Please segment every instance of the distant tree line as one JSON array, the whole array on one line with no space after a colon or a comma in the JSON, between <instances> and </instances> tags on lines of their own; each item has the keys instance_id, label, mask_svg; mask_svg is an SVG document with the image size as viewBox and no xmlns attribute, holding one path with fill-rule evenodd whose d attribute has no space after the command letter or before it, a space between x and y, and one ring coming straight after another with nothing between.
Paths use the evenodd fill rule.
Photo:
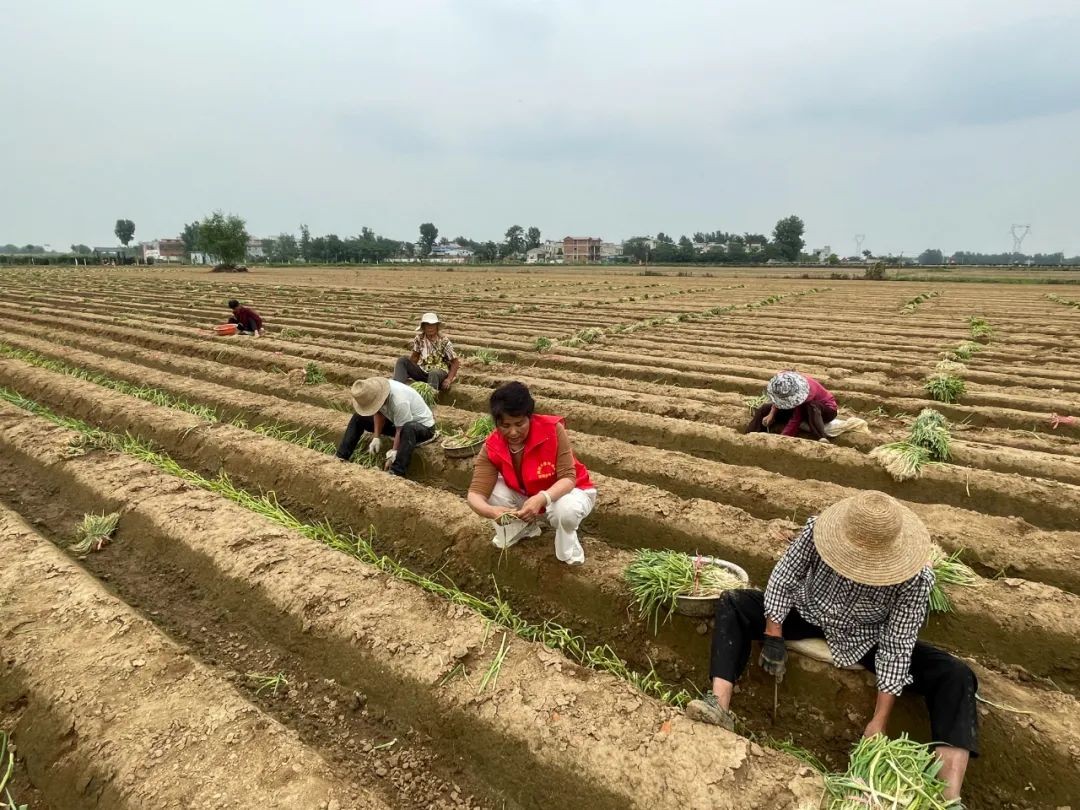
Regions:
<instances>
[{"instance_id":1,"label":"distant tree line","mask_svg":"<svg viewBox=\"0 0 1080 810\"><path fill-rule=\"evenodd\" d=\"M755 233L736 234L719 230L712 232L695 232L692 238L684 235L677 240L662 231L654 237L640 236L623 241L623 254L633 260L643 263L672 264L686 263L729 264L744 264L774 261L796 262L803 256L805 224L799 216L792 215L779 220L775 225L771 239L763 234Z\"/></svg>"}]
</instances>

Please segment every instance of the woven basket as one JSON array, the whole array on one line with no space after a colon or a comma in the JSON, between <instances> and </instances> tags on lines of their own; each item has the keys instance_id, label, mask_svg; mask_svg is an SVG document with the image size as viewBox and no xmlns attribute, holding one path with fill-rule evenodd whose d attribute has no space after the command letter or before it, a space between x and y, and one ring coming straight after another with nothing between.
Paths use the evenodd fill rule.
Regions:
<instances>
[{"instance_id":1,"label":"woven basket","mask_svg":"<svg viewBox=\"0 0 1080 810\"><path fill-rule=\"evenodd\" d=\"M676 597L675 612L680 614L697 618L709 618L714 615L717 603L722 598L722 594L713 596L696 596L680 595ZM749 577L745 570L734 563L717 558L709 557L701 557L704 563L718 566L726 569L733 573L743 584L749 584Z\"/></svg>"},{"instance_id":2,"label":"woven basket","mask_svg":"<svg viewBox=\"0 0 1080 810\"><path fill-rule=\"evenodd\" d=\"M450 441L443 442L441 446L444 454L447 458L468 458L477 455L487 439L480 439L469 444L462 446L450 446Z\"/></svg>"}]
</instances>

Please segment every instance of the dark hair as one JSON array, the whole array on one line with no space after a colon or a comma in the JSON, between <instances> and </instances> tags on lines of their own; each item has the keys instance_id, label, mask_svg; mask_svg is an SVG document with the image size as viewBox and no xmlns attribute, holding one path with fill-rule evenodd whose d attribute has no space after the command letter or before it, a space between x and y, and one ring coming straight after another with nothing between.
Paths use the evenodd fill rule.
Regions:
<instances>
[{"instance_id":1,"label":"dark hair","mask_svg":"<svg viewBox=\"0 0 1080 810\"><path fill-rule=\"evenodd\" d=\"M240 306L239 302L235 299L230 299L227 303L228 308L234 309Z\"/></svg>"},{"instance_id":2,"label":"dark hair","mask_svg":"<svg viewBox=\"0 0 1080 810\"><path fill-rule=\"evenodd\" d=\"M535 402L527 386L520 382L515 381L506 383L498 387L491 395L489 405L492 418L497 423L503 416L522 417L531 417L535 411Z\"/></svg>"}]
</instances>

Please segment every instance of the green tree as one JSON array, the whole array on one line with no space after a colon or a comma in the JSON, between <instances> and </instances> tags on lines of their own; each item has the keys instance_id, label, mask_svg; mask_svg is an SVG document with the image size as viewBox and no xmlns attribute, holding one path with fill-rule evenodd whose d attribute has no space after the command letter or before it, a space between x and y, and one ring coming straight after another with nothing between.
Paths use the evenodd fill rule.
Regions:
<instances>
[{"instance_id":1,"label":"green tree","mask_svg":"<svg viewBox=\"0 0 1080 810\"><path fill-rule=\"evenodd\" d=\"M437 238L439 233L437 227L432 223L424 223L419 226L420 240L420 253L421 257L425 257L429 256Z\"/></svg>"},{"instance_id":2,"label":"green tree","mask_svg":"<svg viewBox=\"0 0 1080 810\"><path fill-rule=\"evenodd\" d=\"M488 241L477 245L474 252L475 258L479 261L494 261L498 258L499 248L493 241Z\"/></svg>"},{"instance_id":3,"label":"green tree","mask_svg":"<svg viewBox=\"0 0 1080 810\"><path fill-rule=\"evenodd\" d=\"M540 229L534 226L530 226L526 233L526 250L538 247L541 242L541 233Z\"/></svg>"},{"instance_id":4,"label":"green tree","mask_svg":"<svg viewBox=\"0 0 1080 810\"><path fill-rule=\"evenodd\" d=\"M90 247L84 244L71 244L71 253L79 255L86 255L91 253L92 251Z\"/></svg>"},{"instance_id":5,"label":"green tree","mask_svg":"<svg viewBox=\"0 0 1080 810\"><path fill-rule=\"evenodd\" d=\"M197 246L200 251L217 258L224 264L237 264L245 258L249 239L244 220L235 215L225 215L220 211L216 211L198 225L198 241Z\"/></svg>"},{"instance_id":6,"label":"green tree","mask_svg":"<svg viewBox=\"0 0 1080 810\"><path fill-rule=\"evenodd\" d=\"M940 265L944 264L943 252L939 249L927 249L920 254L917 261L921 265Z\"/></svg>"},{"instance_id":7,"label":"green tree","mask_svg":"<svg viewBox=\"0 0 1080 810\"><path fill-rule=\"evenodd\" d=\"M300 249L295 236L288 233L282 233L276 238L271 240L272 244L268 253L272 262L294 262L300 255Z\"/></svg>"},{"instance_id":8,"label":"green tree","mask_svg":"<svg viewBox=\"0 0 1080 810\"><path fill-rule=\"evenodd\" d=\"M773 243L776 247L777 257L789 261L797 261L805 243L803 236L805 227L802 219L795 215L791 215L778 221L773 232Z\"/></svg>"},{"instance_id":9,"label":"green tree","mask_svg":"<svg viewBox=\"0 0 1080 810\"><path fill-rule=\"evenodd\" d=\"M663 244L674 245L674 239L663 232L659 232L656 237L656 243Z\"/></svg>"},{"instance_id":10,"label":"green tree","mask_svg":"<svg viewBox=\"0 0 1080 810\"><path fill-rule=\"evenodd\" d=\"M518 225L513 225L506 231L505 235L506 255L511 256L519 254L523 251L525 243L524 234L524 229Z\"/></svg>"},{"instance_id":11,"label":"green tree","mask_svg":"<svg viewBox=\"0 0 1080 810\"><path fill-rule=\"evenodd\" d=\"M114 229L114 232L119 241L126 247L131 241L135 232L135 223L127 219L117 219Z\"/></svg>"},{"instance_id":12,"label":"green tree","mask_svg":"<svg viewBox=\"0 0 1080 810\"><path fill-rule=\"evenodd\" d=\"M312 252L312 241L309 228L306 224L300 224L300 231L301 235L299 245L301 257L306 261L311 261L313 257Z\"/></svg>"},{"instance_id":13,"label":"green tree","mask_svg":"<svg viewBox=\"0 0 1080 810\"><path fill-rule=\"evenodd\" d=\"M727 244L726 257L728 262L738 264L745 262L748 257L747 243L744 237L735 235L730 238Z\"/></svg>"},{"instance_id":14,"label":"green tree","mask_svg":"<svg viewBox=\"0 0 1080 810\"><path fill-rule=\"evenodd\" d=\"M186 256L190 258L190 255L198 249L198 244L199 224L197 220L193 222L185 224L180 236Z\"/></svg>"},{"instance_id":15,"label":"green tree","mask_svg":"<svg viewBox=\"0 0 1080 810\"><path fill-rule=\"evenodd\" d=\"M623 255L627 256L639 262L645 262L649 260L651 251L649 244L649 237L633 237L623 242L622 249Z\"/></svg>"},{"instance_id":16,"label":"green tree","mask_svg":"<svg viewBox=\"0 0 1080 810\"><path fill-rule=\"evenodd\" d=\"M681 262L694 262L697 258L697 252L694 243L687 236L683 235L679 240L679 248L678 257Z\"/></svg>"}]
</instances>

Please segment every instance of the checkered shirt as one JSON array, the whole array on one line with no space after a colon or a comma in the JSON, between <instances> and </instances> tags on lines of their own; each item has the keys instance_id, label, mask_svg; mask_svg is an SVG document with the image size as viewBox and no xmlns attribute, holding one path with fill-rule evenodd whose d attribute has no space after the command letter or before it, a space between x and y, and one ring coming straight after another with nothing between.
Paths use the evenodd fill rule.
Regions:
<instances>
[{"instance_id":1,"label":"checkered shirt","mask_svg":"<svg viewBox=\"0 0 1080 810\"><path fill-rule=\"evenodd\" d=\"M927 616L929 595L936 578L929 564L912 578L898 585L870 586L851 581L830 568L818 554L813 539L815 518L811 517L774 568L765 593L765 611L767 618L782 624L793 606L807 622L821 627L836 666L857 664L876 644L875 664L878 691L898 696L913 680L910 671L911 657L918 633Z\"/></svg>"}]
</instances>

